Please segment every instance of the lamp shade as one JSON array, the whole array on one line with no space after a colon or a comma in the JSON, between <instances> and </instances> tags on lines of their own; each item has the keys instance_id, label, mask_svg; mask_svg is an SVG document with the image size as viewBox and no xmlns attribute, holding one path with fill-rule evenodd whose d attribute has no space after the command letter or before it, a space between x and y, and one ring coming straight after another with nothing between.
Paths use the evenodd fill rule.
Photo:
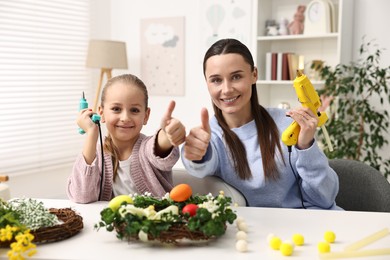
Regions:
<instances>
[{"instance_id":1,"label":"lamp shade","mask_svg":"<svg viewBox=\"0 0 390 260\"><path fill-rule=\"evenodd\" d=\"M104 40L90 40L89 45L86 66L94 68L127 69L127 59L126 46L125 42L114 41Z\"/></svg>"}]
</instances>

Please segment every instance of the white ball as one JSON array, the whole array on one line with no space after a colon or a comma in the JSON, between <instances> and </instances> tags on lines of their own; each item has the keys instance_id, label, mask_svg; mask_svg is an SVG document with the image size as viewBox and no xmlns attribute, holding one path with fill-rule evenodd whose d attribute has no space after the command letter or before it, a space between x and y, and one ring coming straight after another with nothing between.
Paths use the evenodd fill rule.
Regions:
<instances>
[{"instance_id":1,"label":"white ball","mask_svg":"<svg viewBox=\"0 0 390 260\"><path fill-rule=\"evenodd\" d=\"M246 240L247 238L247 233L243 231L241 231L241 230L237 232L236 235L236 240Z\"/></svg>"},{"instance_id":2,"label":"white ball","mask_svg":"<svg viewBox=\"0 0 390 260\"><path fill-rule=\"evenodd\" d=\"M238 224L238 229L241 231L247 232L248 231L248 227L246 223L247 222L242 222Z\"/></svg>"},{"instance_id":3,"label":"white ball","mask_svg":"<svg viewBox=\"0 0 390 260\"><path fill-rule=\"evenodd\" d=\"M237 226L238 226L238 224L245 221L244 218L241 217L237 217L235 221Z\"/></svg>"},{"instance_id":4,"label":"white ball","mask_svg":"<svg viewBox=\"0 0 390 260\"><path fill-rule=\"evenodd\" d=\"M268 234L267 238L267 242L270 243L271 239L276 236L272 233L271 233L269 234Z\"/></svg>"},{"instance_id":5,"label":"white ball","mask_svg":"<svg viewBox=\"0 0 390 260\"><path fill-rule=\"evenodd\" d=\"M248 249L248 245L246 241L244 240L238 240L236 243L236 249L240 252L246 252Z\"/></svg>"}]
</instances>

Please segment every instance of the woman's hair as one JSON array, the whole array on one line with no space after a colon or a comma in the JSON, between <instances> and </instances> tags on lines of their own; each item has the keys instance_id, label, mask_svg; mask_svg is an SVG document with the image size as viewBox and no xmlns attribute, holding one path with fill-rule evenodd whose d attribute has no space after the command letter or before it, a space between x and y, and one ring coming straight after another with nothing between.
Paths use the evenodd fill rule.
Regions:
<instances>
[{"instance_id":1,"label":"woman's hair","mask_svg":"<svg viewBox=\"0 0 390 260\"><path fill-rule=\"evenodd\" d=\"M277 148L282 155L282 151L279 139L279 132L274 121L265 108L259 104L257 94L256 83L251 86L252 90L251 101L251 109L256 125L262 158L263 168L264 174L267 179L277 179L279 175L275 157ZM248 179L252 178L252 174L248 164L245 147L239 138L228 126L224 118L221 110L213 102L213 107L216 118L223 131L225 139L231 154L236 172L240 179ZM238 40L232 39L222 39L212 45L205 54L203 62L203 72L205 76L206 62L212 56L232 53L241 55L250 66L253 72L255 68L253 58L248 48Z\"/></svg>"},{"instance_id":2,"label":"woman's hair","mask_svg":"<svg viewBox=\"0 0 390 260\"><path fill-rule=\"evenodd\" d=\"M135 86L142 90L144 94L145 109L149 108L148 107L148 93L147 88L143 81L137 77L131 74L124 74L112 78L106 83L103 89L101 97L101 106L103 109L105 102L106 94L109 89L113 87L113 85L117 83L121 83L125 84L130 87L134 87ZM112 159L113 167L114 181L116 177L119 164L119 154L118 150L114 144L112 139L109 133L105 139L104 144L104 151L110 154Z\"/></svg>"}]
</instances>

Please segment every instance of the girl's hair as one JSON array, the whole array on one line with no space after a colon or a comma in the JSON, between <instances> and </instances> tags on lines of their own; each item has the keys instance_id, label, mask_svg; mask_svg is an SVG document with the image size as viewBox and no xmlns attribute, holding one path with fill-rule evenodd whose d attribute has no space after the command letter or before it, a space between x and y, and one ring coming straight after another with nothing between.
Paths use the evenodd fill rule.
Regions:
<instances>
[{"instance_id":1,"label":"girl's hair","mask_svg":"<svg viewBox=\"0 0 390 260\"><path fill-rule=\"evenodd\" d=\"M116 83L121 83L125 84L130 87L136 86L143 91L144 95L145 109L149 108L148 107L148 93L147 88L143 81L137 77L131 74L124 74L112 78L106 83L103 89L101 97L101 106L103 109L104 105L107 91ZM114 144L112 139L109 133L105 139L104 144L104 151L110 154L112 159L113 167L114 181L116 177L119 164L119 153L117 148Z\"/></svg>"},{"instance_id":2,"label":"girl's hair","mask_svg":"<svg viewBox=\"0 0 390 260\"><path fill-rule=\"evenodd\" d=\"M257 94L256 83L251 86L252 90L251 101L251 109L256 125L262 158L263 168L264 174L266 178L278 179L279 175L275 157L277 148L282 155L282 151L279 139L279 132L274 121L265 108L259 104ZM248 164L245 147L239 138L228 126L224 118L221 110L213 102L213 107L216 118L223 131L225 139L231 154L236 172L240 179L248 179L252 178L252 174ZM253 72L255 68L253 58L248 48L238 40L232 39L222 39L213 44L206 53L203 62L203 72L205 76L206 62L212 56L232 53L241 55L250 66Z\"/></svg>"}]
</instances>

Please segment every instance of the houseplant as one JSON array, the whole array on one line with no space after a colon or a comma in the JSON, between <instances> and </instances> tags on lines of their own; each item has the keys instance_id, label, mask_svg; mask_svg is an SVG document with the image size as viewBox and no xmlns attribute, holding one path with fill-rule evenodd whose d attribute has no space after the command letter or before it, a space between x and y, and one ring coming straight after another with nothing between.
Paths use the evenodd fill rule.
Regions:
<instances>
[{"instance_id":1,"label":"houseplant","mask_svg":"<svg viewBox=\"0 0 390 260\"><path fill-rule=\"evenodd\" d=\"M343 64L339 64L335 67L326 66L321 70L320 74L325 83L324 88L319 90L319 94L328 97L334 97L330 104L330 117L327 126L328 132L335 147L334 151L324 150L329 159L338 158L352 159L362 161L370 165L383 173L385 177L390 176L390 159L382 157L378 152L381 148L388 144L388 140L384 136L388 130L389 126L389 115L387 110L383 109L383 105L390 102L390 67L380 67L380 60L383 49L378 48L374 41L366 41L363 37L363 42L360 47L358 60L347 65ZM373 104L372 100L378 100L380 107Z\"/></svg>"}]
</instances>

